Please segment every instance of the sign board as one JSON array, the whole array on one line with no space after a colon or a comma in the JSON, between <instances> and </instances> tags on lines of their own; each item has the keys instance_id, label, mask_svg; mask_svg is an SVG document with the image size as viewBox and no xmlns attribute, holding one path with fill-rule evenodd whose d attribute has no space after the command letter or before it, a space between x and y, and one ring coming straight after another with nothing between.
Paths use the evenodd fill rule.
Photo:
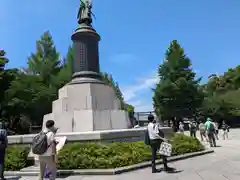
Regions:
<instances>
[{"instance_id":1,"label":"sign board","mask_svg":"<svg viewBox=\"0 0 240 180\"><path fill-rule=\"evenodd\" d=\"M159 154L161 155L168 156L168 157L171 156L172 152L172 145L168 143L164 142L162 142L159 150Z\"/></svg>"}]
</instances>

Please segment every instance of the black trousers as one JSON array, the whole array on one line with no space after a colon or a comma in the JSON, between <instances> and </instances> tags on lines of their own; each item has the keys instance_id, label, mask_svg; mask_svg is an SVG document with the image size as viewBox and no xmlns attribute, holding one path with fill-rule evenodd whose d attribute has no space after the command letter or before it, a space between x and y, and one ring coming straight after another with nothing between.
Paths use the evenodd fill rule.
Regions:
<instances>
[{"instance_id":1,"label":"black trousers","mask_svg":"<svg viewBox=\"0 0 240 180\"><path fill-rule=\"evenodd\" d=\"M190 131L190 135L191 137L195 137L196 139L196 131Z\"/></svg>"},{"instance_id":2,"label":"black trousers","mask_svg":"<svg viewBox=\"0 0 240 180\"><path fill-rule=\"evenodd\" d=\"M4 171L5 157L5 148L4 150L0 150L0 178L3 179L4 177Z\"/></svg>"},{"instance_id":3,"label":"black trousers","mask_svg":"<svg viewBox=\"0 0 240 180\"><path fill-rule=\"evenodd\" d=\"M214 147L212 146L216 147L216 143L215 134L213 133L207 133L209 142L211 147Z\"/></svg>"},{"instance_id":4,"label":"black trousers","mask_svg":"<svg viewBox=\"0 0 240 180\"><path fill-rule=\"evenodd\" d=\"M157 152L159 149L162 142L161 140L157 139L155 140L150 140L150 142L152 153L152 171L156 171L156 162ZM164 167L167 168L167 158L166 156L162 156L163 162Z\"/></svg>"}]
</instances>

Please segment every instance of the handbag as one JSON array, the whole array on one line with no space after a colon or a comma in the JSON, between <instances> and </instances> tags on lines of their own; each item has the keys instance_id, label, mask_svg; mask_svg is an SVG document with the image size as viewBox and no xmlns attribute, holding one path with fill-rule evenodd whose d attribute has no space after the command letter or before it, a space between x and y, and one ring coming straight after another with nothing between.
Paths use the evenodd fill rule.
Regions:
<instances>
[{"instance_id":1,"label":"handbag","mask_svg":"<svg viewBox=\"0 0 240 180\"><path fill-rule=\"evenodd\" d=\"M150 145L150 139L149 134L147 129L145 132L144 142L146 145Z\"/></svg>"},{"instance_id":2,"label":"handbag","mask_svg":"<svg viewBox=\"0 0 240 180\"><path fill-rule=\"evenodd\" d=\"M172 145L166 142L162 142L160 146L160 147L159 151L158 151L160 155L167 156L167 157L171 156L172 152Z\"/></svg>"}]
</instances>

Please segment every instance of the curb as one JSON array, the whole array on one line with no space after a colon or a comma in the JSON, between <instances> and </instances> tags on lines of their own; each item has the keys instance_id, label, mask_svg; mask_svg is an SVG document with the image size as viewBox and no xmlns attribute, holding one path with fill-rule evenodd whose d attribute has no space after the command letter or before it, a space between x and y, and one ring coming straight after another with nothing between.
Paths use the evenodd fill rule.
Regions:
<instances>
[{"instance_id":1,"label":"curb","mask_svg":"<svg viewBox=\"0 0 240 180\"><path fill-rule=\"evenodd\" d=\"M114 175L123 173L148 167L152 166L151 165L151 161L146 161L148 162L145 162L128 166L112 169L86 169L66 170L58 170L57 175L58 173L58 176L80 175ZM209 154L214 152L214 150L208 149L203 151L197 152L189 153L182 155L169 157L168 160L168 162L170 162L182 160L198 156L203 156L201 155ZM32 169L34 170L24 169L20 171L7 171L5 172L5 176L38 176L39 174L38 170ZM162 164L162 160L160 159L156 161L156 164Z\"/></svg>"}]
</instances>

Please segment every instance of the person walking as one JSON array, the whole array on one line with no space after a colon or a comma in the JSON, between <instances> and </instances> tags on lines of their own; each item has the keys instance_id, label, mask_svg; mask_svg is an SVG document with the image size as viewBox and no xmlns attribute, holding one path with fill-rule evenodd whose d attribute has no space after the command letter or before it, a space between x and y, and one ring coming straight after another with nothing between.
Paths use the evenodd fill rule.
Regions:
<instances>
[{"instance_id":1,"label":"person walking","mask_svg":"<svg viewBox=\"0 0 240 180\"><path fill-rule=\"evenodd\" d=\"M4 123L2 122L0 122L0 180L4 180L6 178L4 178L5 158L6 150L8 145L8 141L6 128Z\"/></svg>"},{"instance_id":2,"label":"person walking","mask_svg":"<svg viewBox=\"0 0 240 180\"><path fill-rule=\"evenodd\" d=\"M223 140L228 139L229 126L227 125L225 121L223 121L222 124L223 136Z\"/></svg>"},{"instance_id":3,"label":"person walking","mask_svg":"<svg viewBox=\"0 0 240 180\"><path fill-rule=\"evenodd\" d=\"M206 128L203 122L201 121L200 120L199 129L201 141L204 141L204 137L207 141L206 134Z\"/></svg>"},{"instance_id":4,"label":"person walking","mask_svg":"<svg viewBox=\"0 0 240 180\"><path fill-rule=\"evenodd\" d=\"M214 121L213 124L214 124L215 132L215 136L218 141L219 137L218 138L219 131L219 123L216 121Z\"/></svg>"},{"instance_id":5,"label":"person walking","mask_svg":"<svg viewBox=\"0 0 240 180\"><path fill-rule=\"evenodd\" d=\"M184 134L184 126L183 122L180 122L179 125L179 132L183 134Z\"/></svg>"},{"instance_id":6,"label":"person walking","mask_svg":"<svg viewBox=\"0 0 240 180\"><path fill-rule=\"evenodd\" d=\"M189 126L190 136L196 138L197 125L195 121L191 121L189 124Z\"/></svg>"},{"instance_id":7,"label":"person walking","mask_svg":"<svg viewBox=\"0 0 240 180\"><path fill-rule=\"evenodd\" d=\"M33 140L32 145L32 150L34 154L38 155L40 164L40 167L39 180L43 180L44 178L46 168L46 166L49 171L50 176L49 179L50 180L55 180L56 178L57 171L56 162L56 146L57 142L55 140L55 133L57 132L57 128L55 128L55 122L52 120L48 120L45 125L46 127L43 131L38 134Z\"/></svg>"},{"instance_id":8,"label":"person walking","mask_svg":"<svg viewBox=\"0 0 240 180\"><path fill-rule=\"evenodd\" d=\"M216 147L215 131L215 128L211 118L208 117L206 122L205 123L206 131L208 139L210 146L210 147L214 147L212 146Z\"/></svg>"},{"instance_id":9,"label":"person walking","mask_svg":"<svg viewBox=\"0 0 240 180\"><path fill-rule=\"evenodd\" d=\"M160 171L156 169L156 159L157 151L159 150L160 146L163 141L168 141L168 140L164 138L164 134L163 133L160 129L158 124L156 122L153 115L151 113L148 117L148 122L149 122L147 127L149 139L150 140L150 144L152 152L152 173L155 173L160 172ZM165 171L169 171L171 168L168 167L167 162L167 158L166 156L162 156L164 168Z\"/></svg>"}]
</instances>

